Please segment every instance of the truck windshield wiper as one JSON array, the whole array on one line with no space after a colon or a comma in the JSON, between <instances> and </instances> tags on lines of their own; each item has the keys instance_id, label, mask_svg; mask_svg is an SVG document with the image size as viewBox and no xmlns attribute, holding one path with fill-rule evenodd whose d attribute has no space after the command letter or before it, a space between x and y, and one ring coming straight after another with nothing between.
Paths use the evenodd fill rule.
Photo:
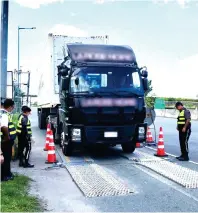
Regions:
<instances>
[{"instance_id":1,"label":"truck windshield wiper","mask_svg":"<svg viewBox=\"0 0 198 213\"><path fill-rule=\"evenodd\" d=\"M74 92L69 94L72 96L92 96L97 97L97 96L101 97L101 95L99 94L94 93L96 92L85 91L81 91L83 92Z\"/></svg>"},{"instance_id":2,"label":"truck windshield wiper","mask_svg":"<svg viewBox=\"0 0 198 213\"><path fill-rule=\"evenodd\" d=\"M97 92L93 92L98 95L103 94L110 94L118 96L122 96L121 95L116 93L117 92L107 91L101 91Z\"/></svg>"},{"instance_id":3,"label":"truck windshield wiper","mask_svg":"<svg viewBox=\"0 0 198 213\"><path fill-rule=\"evenodd\" d=\"M129 93L127 94L132 95L138 97L140 96L136 93L131 91L123 90L117 90L116 93Z\"/></svg>"}]
</instances>

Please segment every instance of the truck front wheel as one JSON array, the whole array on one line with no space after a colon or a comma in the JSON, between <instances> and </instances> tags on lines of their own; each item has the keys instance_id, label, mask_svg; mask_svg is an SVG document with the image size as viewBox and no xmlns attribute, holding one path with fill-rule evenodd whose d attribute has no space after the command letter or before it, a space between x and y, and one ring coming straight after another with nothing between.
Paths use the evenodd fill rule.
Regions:
<instances>
[{"instance_id":1,"label":"truck front wheel","mask_svg":"<svg viewBox=\"0 0 198 213\"><path fill-rule=\"evenodd\" d=\"M65 133L63 131L61 134L61 145L62 151L65 156L71 156L72 154L73 148L71 143L67 143L66 145Z\"/></svg>"},{"instance_id":2,"label":"truck front wheel","mask_svg":"<svg viewBox=\"0 0 198 213\"><path fill-rule=\"evenodd\" d=\"M126 153L133 153L135 151L136 145L133 143L124 143L126 144L121 144L123 152Z\"/></svg>"}]
</instances>

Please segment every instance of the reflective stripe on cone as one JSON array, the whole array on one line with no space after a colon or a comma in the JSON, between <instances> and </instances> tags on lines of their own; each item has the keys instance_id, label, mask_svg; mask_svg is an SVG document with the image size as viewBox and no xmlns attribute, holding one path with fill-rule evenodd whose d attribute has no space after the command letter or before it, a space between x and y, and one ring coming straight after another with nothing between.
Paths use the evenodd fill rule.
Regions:
<instances>
[{"instance_id":1,"label":"reflective stripe on cone","mask_svg":"<svg viewBox=\"0 0 198 213\"><path fill-rule=\"evenodd\" d=\"M157 153L155 154L154 155L158 157L167 157L168 156L165 152L164 146L163 133L162 127L160 127L159 140L158 139Z\"/></svg>"},{"instance_id":2,"label":"reflective stripe on cone","mask_svg":"<svg viewBox=\"0 0 198 213\"><path fill-rule=\"evenodd\" d=\"M49 145L48 154L46 162L47 164L59 162L56 160L55 146L54 143L53 133L52 130L50 130Z\"/></svg>"}]
</instances>

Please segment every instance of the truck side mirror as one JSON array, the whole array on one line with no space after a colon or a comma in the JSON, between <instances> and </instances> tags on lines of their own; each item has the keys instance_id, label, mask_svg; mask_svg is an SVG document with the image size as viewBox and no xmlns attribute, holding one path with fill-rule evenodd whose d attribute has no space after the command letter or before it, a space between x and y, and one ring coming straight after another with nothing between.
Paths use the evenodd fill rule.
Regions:
<instances>
[{"instance_id":1,"label":"truck side mirror","mask_svg":"<svg viewBox=\"0 0 198 213\"><path fill-rule=\"evenodd\" d=\"M148 81L148 79L147 78L143 78L142 80L143 82L143 87L146 92L149 88Z\"/></svg>"},{"instance_id":2,"label":"truck side mirror","mask_svg":"<svg viewBox=\"0 0 198 213\"><path fill-rule=\"evenodd\" d=\"M79 79L78 76L75 80L75 83L78 87L79 83Z\"/></svg>"},{"instance_id":3,"label":"truck side mirror","mask_svg":"<svg viewBox=\"0 0 198 213\"><path fill-rule=\"evenodd\" d=\"M62 76L67 76L68 74L69 68L66 66L58 66L58 74Z\"/></svg>"},{"instance_id":4,"label":"truck side mirror","mask_svg":"<svg viewBox=\"0 0 198 213\"><path fill-rule=\"evenodd\" d=\"M145 78L149 77L148 76L148 71L144 70L141 72L141 76Z\"/></svg>"},{"instance_id":5,"label":"truck side mirror","mask_svg":"<svg viewBox=\"0 0 198 213\"><path fill-rule=\"evenodd\" d=\"M61 78L61 90L62 90L64 91L68 89L69 85L69 78L67 77L63 77L65 78Z\"/></svg>"}]
</instances>

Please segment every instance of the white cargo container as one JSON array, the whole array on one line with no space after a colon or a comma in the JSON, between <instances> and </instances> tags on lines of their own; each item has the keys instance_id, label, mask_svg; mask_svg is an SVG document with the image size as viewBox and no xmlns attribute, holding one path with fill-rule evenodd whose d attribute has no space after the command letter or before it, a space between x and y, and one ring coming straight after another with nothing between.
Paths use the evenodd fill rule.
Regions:
<instances>
[{"instance_id":1,"label":"white cargo container","mask_svg":"<svg viewBox=\"0 0 198 213\"><path fill-rule=\"evenodd\" d=\"M42 61L43 62L39 69L40 77L39 81L38 96L38 121L40 129L46 128L46 121L47 117L53 109L55 107L60 104L58 91L59 93L58 77L57 75L58 71L57 67L64 59L64 52L63 52L65 45L71 43L94 44L109 44L109 39L108 35L100 36L78 37L63 35L48 34L48 40L47 51L44 53Z\"/></svg>"}]
</instances>

